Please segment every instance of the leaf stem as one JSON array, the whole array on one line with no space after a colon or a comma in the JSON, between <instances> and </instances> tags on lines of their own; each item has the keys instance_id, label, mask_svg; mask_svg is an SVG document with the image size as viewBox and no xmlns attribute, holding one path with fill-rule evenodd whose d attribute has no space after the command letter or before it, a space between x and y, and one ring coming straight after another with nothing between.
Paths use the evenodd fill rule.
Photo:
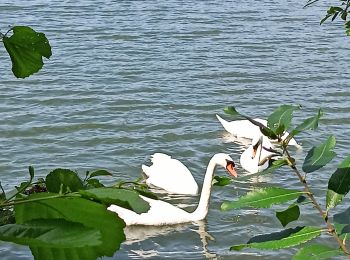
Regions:
<instances>
[{"instance_id":1,"label":"leaf stem","mask_svg":"<svg viewBox=\"0 0 350 260\"><path fill-rule=\"evenodd\" d=\"M51 196L38 198L32 199L25 199L17 200L0 205L0 207L5 207L12 206L20 204L32 202L37 201L47 200L50 199L62 197L77 197L81 196L77 193L75 191L74 193L64 194L55 194Z\"/></svg>"},{"instance_id":2,"label":"leaf stem","mask_svg":"<svg viewBox=\"0 0 350 260\"><path fill-rule=\"evenodd\" d=\"M323 211L323 210L319 204L316 200L307 182L305 177L303 177L297 168L294 162L290 166L293 170L297 176L304 187L304 189L307 195L316 209L317 209L324 220L327 226L328 233L332 235L339 245L341 249L346 255L350 260L350 254L346 246L337 234L333 225L329 220L328 217L328 213ZM289 161L293 161L292 157L290 155L285 145L283 149L287 156Z\"/></svg>"}]
</instances>

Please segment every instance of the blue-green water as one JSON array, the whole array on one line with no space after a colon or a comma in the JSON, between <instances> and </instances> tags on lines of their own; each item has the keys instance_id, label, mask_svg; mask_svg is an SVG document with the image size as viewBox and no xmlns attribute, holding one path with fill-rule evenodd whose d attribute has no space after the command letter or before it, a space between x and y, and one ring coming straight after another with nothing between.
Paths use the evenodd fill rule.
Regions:
<instances>
[{"instance_id":1,"label":"blue-green water","mask_svg":"<svg viewBox=\"0 0 350 260\"><path fill-rule=\"evenodd\" d=\"M320 142L332 133L337 137L337 159L318 173L309 175L314 192L324 205L324 196L328 178L337 164L349 154L350 98L348 66L350 40L339 23L318 25L327 8L318 4L309 8L303 8L304 1L164 1L4 1L0 3L0 30L5 33L10 25L28 25L46 34L53 48L53 55L40 72L24 80L16 79L10 71L11 65L4 48L0 48L0 139L1 143L0 162L1 182L6 191L27 178L27 166L34 165L37 176L43 176L56 167L64 167L76 170L82 174L87 170L102 168L112 171L115 177L104 179L104 183L112 183L120 178L132 180L140 176L142 164L155 152L166 152L181 160L190 168L198 182L202 184L204 171L210 157L216 152L228 152L236 160L239 175L247 174L239 166L239 156L245 146L233 142L214 117L216 113L223 114L223 107L234 105L242 112L259 117L265 117L280 104L301 104L304 109L296 114L296 122L315 114L318 108L323 108L325 116L316 132L300 134L299 140L305 148L295 154L300 161L314 142ZM277 231L282 229L272 210L237 210L223 213L219 209L222 201L231 200L253 188L274 184L284 187L301 188L296 179L286 170L280 174L256 179L248 183L238 182L226 187L213 189L208 217L204 222L173 227L138 229L128 230L137 237L122 246L114 258L191 259L217 258L222 259L290 259L297 249L273 251L245 250L239 253L227 250L231 245L245 242L253 235ZM0 243L0 259L32 259L31 253L27 248L7 243ZM320 221L310 206L302 210L304 223L317 226ZM167 198L189 209L196 205L198 197ZM334 245L333 241L326 237L319 239L322 243Z\"/></svg>"}]
</instances>

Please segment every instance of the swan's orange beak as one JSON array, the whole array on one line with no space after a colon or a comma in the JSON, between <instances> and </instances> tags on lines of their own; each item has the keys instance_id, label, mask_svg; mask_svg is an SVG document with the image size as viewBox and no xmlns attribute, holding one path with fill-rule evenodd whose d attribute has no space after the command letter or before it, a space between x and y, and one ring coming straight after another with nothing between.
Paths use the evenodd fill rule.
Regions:
<instances>
[{"instance_id":1,"label":"swan's orange beak","mask_svg":"<svg viewBox=\"0 0 350 260\"><path fill-rule=\"evenodd\" d=\"M231 175L235 177L237 177L237 173L235 169L235 165L233 161L227 161L226 169L229 173Z\"/></svg>"}]
</instances>

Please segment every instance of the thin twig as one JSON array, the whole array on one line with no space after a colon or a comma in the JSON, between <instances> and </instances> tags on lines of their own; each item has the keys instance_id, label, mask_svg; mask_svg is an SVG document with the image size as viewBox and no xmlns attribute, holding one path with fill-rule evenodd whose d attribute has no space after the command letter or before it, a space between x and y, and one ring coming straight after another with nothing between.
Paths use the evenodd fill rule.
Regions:
<instances>
[{"instance_id":1,"label":"thin twig","mask_svg":"<svg viewBox=\"0 0 350 260\"><path fill-rule=\"evenodd\" d=\"M309 186L306 181L306 180L301 174L293 162L290 166L298 177L300 181L303 185L306 193L310 199L315 208L318 210L325 222L327 226L328 232L332 235L339 245L341 249L346 255L350 260L350 254L346 246L337 234L333 225L329 220L328 217L328 213L323 211L323 210L319 204L316 200ZM285 146L284 151L289 159L287 160L291 160L292 158L289 153Z\"/></svg>"}]
</instances>

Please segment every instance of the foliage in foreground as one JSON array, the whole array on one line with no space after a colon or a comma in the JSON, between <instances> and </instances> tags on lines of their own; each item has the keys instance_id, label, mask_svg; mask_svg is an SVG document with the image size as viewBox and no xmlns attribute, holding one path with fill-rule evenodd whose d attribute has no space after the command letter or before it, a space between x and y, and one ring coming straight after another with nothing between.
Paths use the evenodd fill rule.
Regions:
<instances>
[{"instance_id":1,"label":"foliage in foreground","mask_svg":"<svg viewBox=\"0 0 350 260\"><path fill-rule=\"evenodd\" d=\"M348 16L350 4L350 0L339 0L337 6L330 6L326 13L325 17L320 21L320 24L322 24L327 20L331 19L333 22L336 18L340 18L344 23L345 30L347 35L350 36L350 21L348 20ZM307 0L307 2L306 6L309 6L317 2L319 2L319 0Z\"/></svg>"},{"instance_id":2,"label":"foliage in foreground","mask_svg":"<svg viewBox=\"0 0 350 260\"><path fill-rule=\"evenodd\" d=\"M0 33L0 41L2 41L4 46L10 57L12 62L12 71L14 75L18 78L24 78L29 76L39 71L43 67L43 63L42 56L48 59L52 56L51 47L49 42L44 33L40 33L35 31L31 28L27 26L14 26L4 34Z\"/></svg>"},{"instance_id":3,"label":"foliage in foreground","mask_svg":"<svg viewBox=\"0 0 350 260\"><path fill-rule=\"evenodd\" d=\"M115 204L127 208L139 213L148 211L150 205L139 197L139 191L144 195L148 194L146 187L136 182L129 183L121 182L115 187L105 187L96 177L112 174L104 170L95 171L91 173L87 172L84 181L74 172L68 169L56 169L48 174L45 179L40 179L34 183L34 169L29 166L30 179L22 184L9 194L5 194L0 184L2 192L0 196L0 215L2 222L0 228L0 240L29 246L35 259L96 259L102 256L113 256L114 252L119 249L121 242L126 239L123 231L125 224L123 220L119 218L117 214L107 210L108 205Z\"/></svg>"},{"instance_id":4,"label":"foliage in foreground","mask_svg":"<svg viewBox=\"0 0 350 260\"><path fill-rule=\"evenodd\" d=\"M298 167L288 148L288 142L296 135L308 129L317 129L319 120L323 114L321 110L314 116L307 119L290 131L293 113L301 107L288 105L281 105L268 118L267 127L249 117L238 113L234 107L229 107L224 110L235 119L244 118L259 126L262 133L269 138L278 142L279 146L274 152L280 156L267 170L240 178L245 179L258 175L270 174L281 167L289 167L294 175L300 182L302 189L296 190L274 186L254 189L235 201L224 201L220 207L224 211L246 207L263 208L270 208L277 204L290 203L284 211L276 211L276 216L283 227L299 219L300 209L303 205L311 203L320 217L321 226L300 226L299 222L296 227L269 234L259 235L252 238L244 244L234 245L229 249L233 250L241 250L245 248L266 249L279 249L307 244L299 249L292 259L297 260L310 258L315 259L324 259L339 255L345 255L350 259L349 250L345 240L350 232L350 207L344 212L332 215L333 209L340 203L350 190L350 155L339 164L329 179L328 186L325 196L326 208L322 208L314 196L309 184L308 176L321 169L336 156L335 149L336 139L332 135L326 138L324 142L311 148L307 154L302 166L302 172ZM310 242L322 234L331 236L339 246L334 248ZM225 185L229 182L218 179L217 183ZM290 133L285 139L281 139L287 129Z\"/></svg>"}]
</instances>

